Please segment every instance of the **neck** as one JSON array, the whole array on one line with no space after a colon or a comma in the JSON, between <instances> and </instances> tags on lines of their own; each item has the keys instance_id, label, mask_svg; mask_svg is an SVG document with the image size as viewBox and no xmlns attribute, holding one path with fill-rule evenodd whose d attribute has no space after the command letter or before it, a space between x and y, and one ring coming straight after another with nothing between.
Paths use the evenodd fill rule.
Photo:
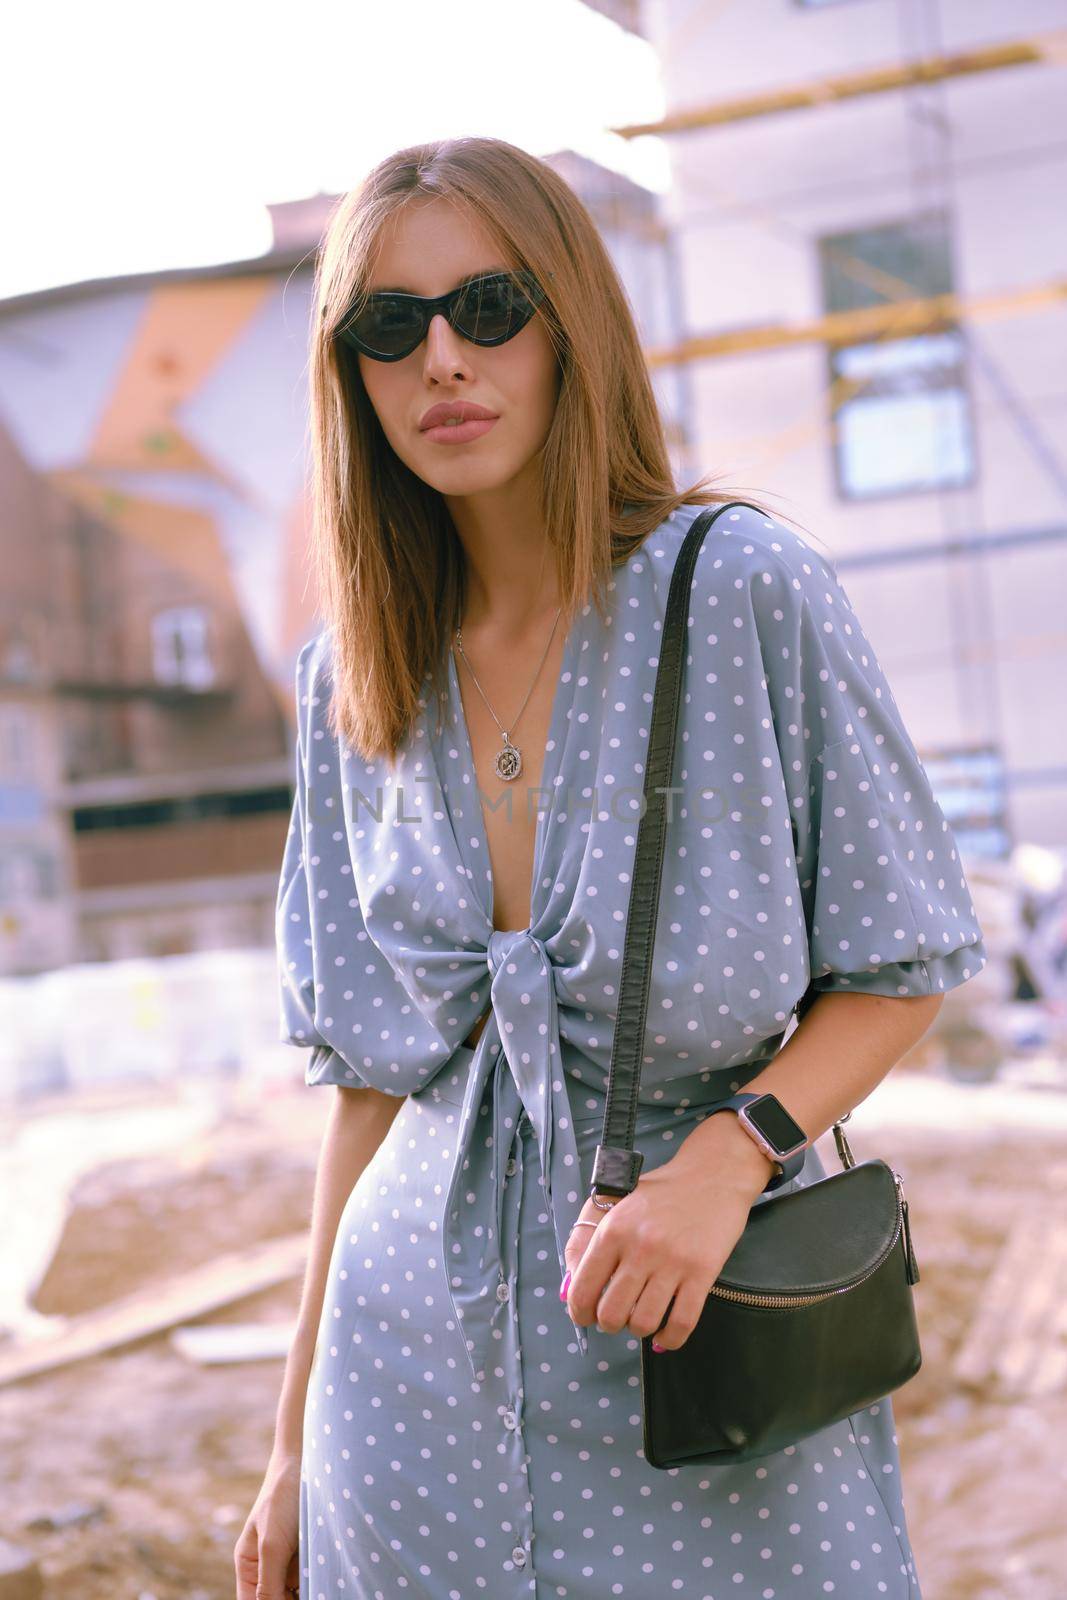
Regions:
<instances>
[{"instance_id":1,"label":"neck","mask_svg":"<svg viewBox=\"0 0 1067 1600\"><path fill-rule=\"evenodd\" d=\"M557 568L539 508L530 496L523 495L520 501L504 491L447 502L466 560L466 598L461 625L466 633L513 640L528 632L538 635L551 623L560 604Z\"/></svg>"}]
</instances>

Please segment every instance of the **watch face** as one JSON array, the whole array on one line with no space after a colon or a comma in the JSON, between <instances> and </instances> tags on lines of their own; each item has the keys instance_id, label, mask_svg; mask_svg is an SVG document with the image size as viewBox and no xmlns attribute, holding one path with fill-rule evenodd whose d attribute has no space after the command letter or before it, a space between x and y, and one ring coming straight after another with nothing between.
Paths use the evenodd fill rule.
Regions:
<instances>
[{"instance_id":1,"label":"watch face","mask_svg":"<svg viewBox=\"0 0 1067 1600\"><path fill-rule=\"evenodd\" d=\"M768 1095L759 1101L751 1103L745 1108L747 1117L778 1154L788 1152L807 1140L804 1131L775 1096Z\"/></svg>"}]
</instances>

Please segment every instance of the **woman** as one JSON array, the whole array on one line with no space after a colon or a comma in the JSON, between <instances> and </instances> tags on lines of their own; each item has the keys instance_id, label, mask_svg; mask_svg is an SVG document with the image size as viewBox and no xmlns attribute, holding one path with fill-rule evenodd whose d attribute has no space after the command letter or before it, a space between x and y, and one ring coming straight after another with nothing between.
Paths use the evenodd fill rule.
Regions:
<instances>
[{"instance_id":1,"label":"woman","mask_svg":"<svg viewBox=\"0 0 1067 1600\"><path fill-rule=\"evenodd\" d=\"M800 538L751 503L724 511L697 558L637 1130L645 1166L636 1190L613 1206L588 1191L603 1109L658 642L672 563L693 516L724 493L673 487L660 421L627 301L588 214L552 169L504 142L473 138L399 152L334 213L319 259L311 376L317 559L327 625L297 659L298 786L277 901L284 1037L309 1048L306 1083L336 1085L316 1185L308 1273L266 1478L235 1551L239 1600L398 1596L691 1597L920 1596L903 1509L892 1407L888 1399L773 1456L736 1466L652 1469L641 1454L639 1339L678 1349L775 1168L731 1112L707 1109L740 1088L777 1093L809 1140L796 1184L824 1175L810 1142L866 1096L930 1024L944 994L984 966L982 939L956 850L877 661L834 571ZM787 1044L781 1039L811 977L814 989Z\"/></svg>"}]
</instances>

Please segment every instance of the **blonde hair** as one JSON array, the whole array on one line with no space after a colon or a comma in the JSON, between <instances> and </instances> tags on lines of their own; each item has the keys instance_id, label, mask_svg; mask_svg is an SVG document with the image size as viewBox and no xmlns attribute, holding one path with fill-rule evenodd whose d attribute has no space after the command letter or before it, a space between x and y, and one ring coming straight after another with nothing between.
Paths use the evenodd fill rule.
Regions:
<instances>
[{"instance_id":1,"label":"blonde hair","mask_svg":"<svg viewBox=\"0 0 1067 1600\"><path fill-rule=\"evenodd\" d=\"M686 503L713 504L749 497L709 487L710 473L680 492L675 487L662 423L629 300L590 214L554 168L503 140L473 136L410 146L387 157L334 206L318 253L309 370L312 479L312 560L322 618L331 634L330 729L367 759L396 756L414 721L427 673L441 702L448 646L464 609L464 556L446 503L391 449L367 395L354 352L335 343L335 331L362 301L385 222L416 197L444 198L476 218L515 268L526 267L549 292L539 308L561 368L558 403L543 452L542 500L549 544L555 550L564 630L590 599L603 612L605 580L672 511Z\"/></svg>"}]
</instances>

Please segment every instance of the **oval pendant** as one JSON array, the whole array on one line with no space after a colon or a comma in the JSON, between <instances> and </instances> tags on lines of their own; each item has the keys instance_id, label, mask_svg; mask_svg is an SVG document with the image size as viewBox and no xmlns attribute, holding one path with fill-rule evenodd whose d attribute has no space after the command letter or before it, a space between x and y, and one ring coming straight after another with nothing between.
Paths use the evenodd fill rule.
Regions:
<instances>
[{"instance_id":1,"label":"oval pendant","mask_svg":"<svg viewBox=\"0 0 1067 1600\"><path fill-rule=\"evenodd\" d=\"M498 776L505 781L513 781L520 773L522 769L522 759L518 748L508 741L497 755L495 759L495 770Z\"/></svg>"}]
</instances>

